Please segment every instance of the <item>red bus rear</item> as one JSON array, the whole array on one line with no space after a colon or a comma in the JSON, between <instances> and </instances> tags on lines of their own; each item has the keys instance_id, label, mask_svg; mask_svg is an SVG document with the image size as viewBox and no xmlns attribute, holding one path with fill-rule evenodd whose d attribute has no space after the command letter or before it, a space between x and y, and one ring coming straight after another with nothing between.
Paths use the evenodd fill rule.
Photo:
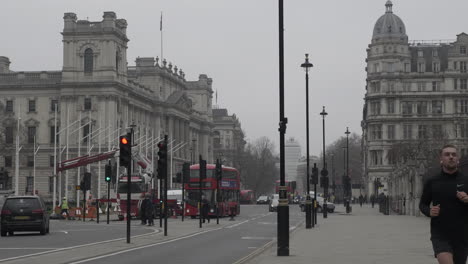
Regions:
<instances>
[{"instance_id":1,"label":"red bus rear","mask_svg":"<svg viewBox=\"0 0 468 264\"><path fill-rule=\"evenodd\" d=\"M253 190L241 190L240 193L240 203L243 204L254 204L255 202L255 195Z\"/></svg>"},{"instance_id":2,"label":"red bus rear","mask_svg":"<svg viewBox=\"0 0 468 264\"><path fill-rule=\"evenodd\" d=\"M285 185L287 189L287 193L289 202L292 202L294 199L295 194L296 196L296 181L285 181ZM275 183L275 192L278 193L279 193L279 190L280 182L278 179Z\"/></svg>"},{"instance_id":3,"label":"red bus rear","mask_svg":"<svg viewBox=\"0 0 468 264\"><path fill-rule=\"evenodd\" d=\"M238 215L240 212L240 206L239 202L240 194L240 177L237 169L230 167L222 166L222 177L221 181L217 181L215 174L215 164L207 164L207 178L202 180L202 195L209 201L210 207L209 215L216 216L216 196L218 196L218 200L219 216L227 216L231 215L231 210L234 215ZM185 183L186 197L185 215L194 218L199 215L198 204L200 200L199 175L199 164L190 165L190 179L188 183ZM216 192L219 183L219 193Z\"/></svg>"}]
</instances>

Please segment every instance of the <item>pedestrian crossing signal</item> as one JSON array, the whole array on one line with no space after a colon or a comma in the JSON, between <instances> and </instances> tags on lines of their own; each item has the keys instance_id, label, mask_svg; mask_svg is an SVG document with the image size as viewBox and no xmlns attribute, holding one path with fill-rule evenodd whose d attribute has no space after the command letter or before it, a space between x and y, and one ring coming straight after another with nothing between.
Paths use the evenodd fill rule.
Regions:
<instances>
[{"instance_id":1,"label":"pedestrian crossing signal","mask_svg":"<svg viewBox=\"0 0 468 264\"><path fill-rule=\"evenodd\" d=\"M111 165L107 164L106 166L105 164L105 182L109 182L107 183L111 182L112 169Z\"/></svg>"}]
</instances>

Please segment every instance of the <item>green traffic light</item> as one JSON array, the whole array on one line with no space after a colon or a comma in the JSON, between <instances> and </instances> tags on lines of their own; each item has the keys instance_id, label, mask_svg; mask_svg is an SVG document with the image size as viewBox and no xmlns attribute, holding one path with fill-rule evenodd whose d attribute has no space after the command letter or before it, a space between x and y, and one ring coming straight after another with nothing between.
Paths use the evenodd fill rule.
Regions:
<instances>
[{"instance_id":1,"label":"green traffic light","mask_svg":"<svg viewBox=\"0 0 468 264\"><path fill-rule=\"evenodd\" d=\"M105 177L105 181L108 182L112 181L111 180L111 178L109 177Z\"/></svg>"}]
</instances>

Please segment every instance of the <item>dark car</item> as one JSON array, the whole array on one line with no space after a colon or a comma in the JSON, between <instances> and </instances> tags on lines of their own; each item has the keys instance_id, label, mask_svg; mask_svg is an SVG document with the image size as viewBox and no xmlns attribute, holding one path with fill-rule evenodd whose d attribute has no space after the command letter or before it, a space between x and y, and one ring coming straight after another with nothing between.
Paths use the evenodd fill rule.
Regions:
<instances>
[{"instance_id":1,"label":"dark car","mask_svg":"<svg viewBox=\"0 0 468 264\"><path fill-rule=\"evenodd\" d=\"M42 236L49 232L49 218L44 201L39 196L13 196L6 198L2 208L0 226L1 236L6 236L7 232L11 237L15 231L38 231Z\"/></svg>"},{"instance_id":2,"label":"dark car","mask_svg":"<svg viewBox=\"0 0 468 264\"><path fill-rule=\"evenodd\" d=\"M256 202L258 204L269 204L269 200L270 200L268 196L259 196L259 197Z\"/></svg>"}]
</instances>

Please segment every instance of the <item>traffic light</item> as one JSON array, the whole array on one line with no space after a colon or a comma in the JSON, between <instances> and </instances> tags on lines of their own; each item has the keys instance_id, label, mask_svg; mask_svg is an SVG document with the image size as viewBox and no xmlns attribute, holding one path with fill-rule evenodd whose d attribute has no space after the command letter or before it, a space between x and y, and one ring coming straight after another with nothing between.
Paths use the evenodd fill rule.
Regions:
<instances>
[{"instance_id":1,"label":"traffic light","mask_svg":"<svg viewBox=\"0 0 468 264\"><path fill-rule=\"evenodd\" d=\"M111 183L112 175L112 166L110 164L106 164L105 167L105 182L109 183L110 181Z\"/></svg>"},{"instance_id":2,"label":"traffic light","mask_svg":"<svg viewBox=\"0 0 468 264\"><path fill-rule=\"evenodd\" d=\"M126 135L120 136L119 140L120 154L119 158L120 166L124 166L126 167L130 166L131 162L132 153L131 152L131 144L132 146L131 137L131 133L127 133Z\"/></svg>"},{"instance_id":3,"label":"traffic light","mask_svg":"<svg viewBox=\"0 0 468 264\"><path fill-rule=\"evenodd\" d=\"M312 175L311 184L318 184L318 169L316 165L316 163L314 163L314 167L312 169Z\"/></svg>"},{"instance_id":4,"label":"traffic light","mask_svg":"<svg viewBox=\"0 0 468 264\"><path fill-rule=\"evenodd\" d=\"M200 178L202 179L206 179L207 175L207 165L206 160L200 160L200 170L199 168Z\"/></svg>"},{"instance_id":5,"label":"traffic light","mask_svg":"<svg viewBox=\"0 0 468 264\"><path fill-rule=\"evenodd\" d=\"M157 177L159 179L166 179L167 175L166 171L167 165L167 145L165 141L160 141L162 142L159 142L157 146L158 146L159 150L157 154L158 154L158 158Z\"/></svg>"},{"instance_id":6,"label":"traffic light","mask_svg":"<svg viewBox=\"0 0 468 264\"><path fill-rule=\"evenodd\" d=\"M186 162L187 163L183 163L182 172L183 182L185 183L189 182L190 178L190 164Z\"/></svg>"},{"instance_id":7,"label":"traffic light","mask_svg":"<svg viewBox=\"0 0 468 264\"><path fill-rule=\"evenodd\" d=\"M216 161L216 176L219 181L222 177L222 165L220 160L218 158Z\"/></svg>"}]
</instances>

